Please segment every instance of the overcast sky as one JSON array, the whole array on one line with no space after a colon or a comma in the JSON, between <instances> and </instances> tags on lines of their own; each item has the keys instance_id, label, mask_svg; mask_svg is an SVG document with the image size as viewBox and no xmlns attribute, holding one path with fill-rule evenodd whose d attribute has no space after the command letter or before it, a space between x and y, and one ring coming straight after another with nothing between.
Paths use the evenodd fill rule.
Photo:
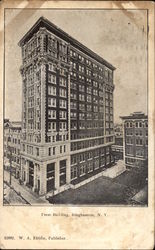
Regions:
<instances>
[{"instance_id":1,"label":"overcast sky","mask_svg":"<svg viewBox=\"0 0 155 250\"><path fill-rule=\"evenodd\" d=\"M5 12L5 74L5 117L14 120L21 120L22 96L22 80L19 71L21 64L21 50L18 46L19 41L38 19L41 15L49 20L92 50L101 56L110 63L116 67L114 75L114 82L115 86L114 95L114 122L120 122L119 116L127 115L135 111L142 111L147 113L147 37L146 33L147 25L147 15L145 10L134 10L130 11L112 10L66 10L34 10L6 9Z\"/></svg>"}]
</instances>

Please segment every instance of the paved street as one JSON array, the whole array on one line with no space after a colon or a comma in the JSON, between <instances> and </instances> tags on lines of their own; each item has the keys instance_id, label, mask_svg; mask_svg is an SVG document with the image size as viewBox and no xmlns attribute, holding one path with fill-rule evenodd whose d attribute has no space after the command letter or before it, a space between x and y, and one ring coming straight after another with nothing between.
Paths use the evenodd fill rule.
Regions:
<instances>
[{"instance_id":1,"label":"paved street","mask_svg":"<svg viewBox=\"0 0 155 250\"><path fill-rule=\"evenodd\" d=\"M33 205L38 204L49 204L48 201L34 193L25 186L24 185L20 185L18 180L16 179L12 176L12 182L11 186L18 192L20 192L21 196L29 203ZM9 198L10 196L9 200L11 204L22 204L21 199L20 201L19 197L16 197L17 199L17 201L15 201L15 196L13 195L13 191L11 190L12 195L10 193ZM4 180L8 182L9 182L9 172L5 171L4 172ZM12 200L11 199L12 196Z\"/></svg>"},{"instance_id":2,"label":"paved street","mask_svg":"<svg viewBox=\"0 0 155 250\"><path fill-rule=\"evenodd\" d=\"M49 198L50 203L59 204L72 204L76 205L85 204L92 204L97 205L95 204L110 205L118 205L133 204L131 198L143 188L146 184L146 176L143 175L143 171L139 172L135 171L136 170L132 170L130 171L125 171L124 173L117 177L113 179L111 179L107 177L101 177L77 189L73 190L68 190L53 197ZM147 204L147 200L146 199L145 204Z\"/></svg>"},{"instance_id":3,"label":"paved street","mask_svg":"<svg viewBox=\"0 0 155 250\"><path fill-rule=\"evenodd\" d=\"M21 204L26 205L28 204L26 200L22 198L20 194L18 194L14 189L10 188L11 187L5 184L4 185L4 204L8 204L12 205Z\"/></svg>"},{"instance_id":4,"label":"paved street","mask_svg":"<svg viewBox=\"0 0 155 250\"><path fill-rule=\"evenodd\" d=\"M21 204L28 204L28 203L33 205L37 204L46 205L50 203L53 204L71 204L78 205L82 204L87 205L91 204L98 205L96 204L109 205L113 205L138 204L147 205L147 184L146 179L147 175L147 171L143 170L139 171L134 169L130 171L126 171L117 177L112 179L107 177L102 176L95 180L89 183L74 190L72 189L63 192L49 199L49 202L43 198L34 193L24 185L20 185L17 179L12 176L12 186L14 190L9 188L5 183L4 187L6 205L8 203L16 205ZM4 177L5 181L9 182L9 173L6 171L4 171ZM18 191L20 193L18 196Z\"/></svg>"}]
</instances>

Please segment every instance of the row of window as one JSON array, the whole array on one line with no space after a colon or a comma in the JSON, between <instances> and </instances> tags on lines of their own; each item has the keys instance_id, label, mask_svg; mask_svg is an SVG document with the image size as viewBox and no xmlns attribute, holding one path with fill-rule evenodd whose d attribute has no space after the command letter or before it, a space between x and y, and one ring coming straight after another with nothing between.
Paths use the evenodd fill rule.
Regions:
<instances>
[{"instance_id":1,"label":"row of window","mask_svg":"<svg viewBox=\"0 0 155 250\"><path fill-rule=\"evenodd\" d=\"M138 137L135 141L136 145L144 145L144 144L148 145L148 139L145 140L145 141L139 138ZM126 144L134 144L134 139L132 138L127 137L126 140Z\"/></svg>"},{"instance_id":2,"label":"row of window","mask_svg":"<svg viewBox=\"0 0 155 250\"><path fill-rule=\"evenodd\" d=\"M48 97L48 106L51 107L56 107L56 98L54 97ZM67 105L67 101L62 99L59 99L59 107L61 108L65 108L66 110Z\"/></svg>"},{"instance_id":3,"label":"row of window","mask_svg":"<svg viewBox=\"0 0 155 250\"><path fill-rule=\"evenodd\" d=\"M73 155L71 157L71 165L74 165L80 162L86 161L92 159L96 157L105 156L103 155L108 155L110 151L110 148L109 147L105 147L103 148L97 149L93 151L88 151L84 153Z\"/></svg>"},{"instance_id":4,"label":"row of window","mask_svg":"<svg viewBox=\"0 0 155 250\"><path fill-rule=\"evenodd\" d=\"M48 131L56 131L56 122L48 122ZM67 123L65 122L59 122L59 130L66 130L67 128Z\"/></svg>"},{"instance_id":5,"label":"row of window","mask_svg":"<svg viewBox=\"0 0 155 250\"><path fill-rule=\"evenodd\" d=\"M80 62L84 63L85 62L87 66L91 67L96 70L97 70L102 73L103 72L107 72L108 75L109 73L109 77L112 78L112 71L110 70L105 66L102 67L88 59L83 57L81 54L79 54L71 49L70 52L70 56L74 58L78 58Z\"/></svg>"},{"instance_id":6,"label":"row of window","mask_svg":"<svg viewBox=\"0 0 155 250\"><path fill-rule=\"evenodd\" d=\"M56 119L56 110L52 110L48 109L48 118L51 119ZM59 114L59 118L62 119L66 119L67 117L67 112L65 111L61 111L60 109Z\"/></svg>"},{"instance_id":7,"label":"row of window","mask_svg":"<svg viewBox=\"0 0 155 250\"><path fill-rule=\"evenodd\" d=\"M79 120L83 120L87 119L90 120L95 119L95 120L99 119L103 119L104 118L104 114L102 113L99 114L98 111L98 110L97 108L93 111L97 113L87 113L89 112L85 113L79 113ZM77 119L77 112L75 112L71 111L70 115L71 119ZM81 108L80 109L81 111Z\"/></svg>"},{"instance_id":8,"label":"row of window","mask_svg":"<svg viewBox=\"0 0 155 250\"><path fill-rule=\"evenodd\" d=\"M130 126L130 128L133 127L139 128L146 127L147 129L148 125L148 122L140 122L142 121L138 122L139 121L135 122L125 122L125 127L129 128Z\"/></svg>"},{"instance_id":9,"label":"row of window","mask_svg":"<svg viewBox=\"0 0 155 250\"><path fill-rule=\"evenodd\" d=\"M48 148L48 156L52 156L53 154L53 157L56 153L60 153L61 154L66 152L66 145L60 145L59 148L59 152L56 152L56 147L52 147ZM58 146L57 149L58 151Z\"/></svg>"},{"instance_id":10,"label":"row of window","mask_svg":"<svg viewBox=\"0 0 155 250\"><path fill-rule=\"evenodd\" d=\"M102 121L92 121L90 122L86 121L82 121L80 122L79 123L79 128L82 129L88 129L92 128L94 130L96 128L100 128L104 127L104 122ZM71 121L71 129L77 129L77 122L75 121Z\"/></svg>"},{"instance_id":11,"label":"row of window","mask_svg":"<svg viewBox=\"0 0 155 250\"><path fill-rule=\"evenodd\" d=\"M143 130L134 130L136 131L130 130L126 130L126 135L132 136L130 135L141 136L148 136L148 130L145 130L145 134Z\"/></svg>"},{"instance_id":12,"label":"row of window","mask_svg":"<svg viewBox=\"0 0 155 250\"><path fill-rule=\"evenodd\" d=\"M60 141L64 141L68 140L68 134L59 134L58 136L54 135L47 136L47 142L53 142Z\"/></svg>"},{"instance_id":13,"label":"row of window","mask_svg":"<svg viewBox=\"0 0 155 250\"><path fill-rule=\"evenodd\" d=\"M104 138L98 138L96 139L91 139L83 141L73 142L71 142L71 151L74 151L86 148L98 146L104 144ZM112 136L110 137L108 138L110 139L106 138L106 139L111 140L109 141L113 140L113 136Z\"/></svg>"},{"instance_id":14,"label":"row of window","mask_svg":"<svg viewBox=\"0 0 155 250\"><path fill-rule=\"evenodd\" d=\"M12 143L16 144L20 144L20 139L14 138L12 138Z\"/></svg>"},{"instance_id":15,"label":"row of window","mask_svg":"<svg viewBox=\"0 0 155 250\"><path fill-rule=\"evenodd\" d=\"M93 172L95 170L101 168L99 167L104 167L106 163L108 165L110 162L110 156L108 156L105 161L105 158L101 158L99 162L99 159L97 159L93 162L94 161L87 162L87 164L81 164L78 166L72 166L71 169L71 180L73 180L77 178L87 174L88 173Z\"/></svg>"}]
</instances>

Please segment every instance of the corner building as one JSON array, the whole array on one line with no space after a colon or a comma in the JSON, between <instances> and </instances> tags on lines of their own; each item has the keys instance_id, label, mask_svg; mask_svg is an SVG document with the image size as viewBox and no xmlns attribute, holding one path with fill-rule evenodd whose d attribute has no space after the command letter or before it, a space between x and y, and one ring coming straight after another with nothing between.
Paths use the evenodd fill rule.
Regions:
<instances>
[{"instance_id":1,"label":"corner building","mask_svg":"<svg viewBox=\"0 0 155 250\"><path fill-rule=\"evenodd\" d=\"M148 116L141 112L135 112L129 116L125 116L121 117L123 121L123 132L124 136L123 136L124 156L125 164L128 169L135 168L147 167L148 165Z\"/></svg>"},{"instance_id":2,"label":"corner building","mask_svg":"<svg viewBox=\"0 0 155 250\"><path fill-rule=\"evenodd\" d=\"M113 117L113 92L114 88L113 79L113 72L115 69L112 65L50 22L42 16L18 43L22 50L22 65L20 69L23 81L22 90L22 130L21 153L22 162L21 167L21 177L25 184L41 195L51 192L55 194L69 188L70 184L74 185L98 173L111 166L114 162L114 158L111 150L111 146L114 142Z\"/></svg>"}]
</instances>

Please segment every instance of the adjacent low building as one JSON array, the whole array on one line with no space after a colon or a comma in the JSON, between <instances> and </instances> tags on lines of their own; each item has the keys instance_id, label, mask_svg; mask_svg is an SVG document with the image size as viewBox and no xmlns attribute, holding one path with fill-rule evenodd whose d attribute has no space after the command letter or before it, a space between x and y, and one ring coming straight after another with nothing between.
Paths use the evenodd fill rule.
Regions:
<instances>
[{"instance_id":1,"label":"adjacent low building","mask_svg":"<svg viewBox=\"0 0 155 250\"><path fill-rule=\"evenodd\" d=\"M19 121L9 121L9 119L5 119L4 122L4 164L7 168L8 167L10 166L10 158L11 156L11 169L16 178L19 178L20 176L21 155L20 148L21 150L21 122Z\"/></svg>"},{"instance_id":2,"label":"adjacent low building","mask_svg":"<svg viewBox=\"0 0 155 250\"><path fill-rule=\"evenodd\" d=\"M123 116L121 117L123 121L123 138L124 156L125 164L127 168L138 167L142 167L147 166L148 162L148 116L141 112L134 112L134 113L128 116Z\"/></svg>"}]
</instances>

